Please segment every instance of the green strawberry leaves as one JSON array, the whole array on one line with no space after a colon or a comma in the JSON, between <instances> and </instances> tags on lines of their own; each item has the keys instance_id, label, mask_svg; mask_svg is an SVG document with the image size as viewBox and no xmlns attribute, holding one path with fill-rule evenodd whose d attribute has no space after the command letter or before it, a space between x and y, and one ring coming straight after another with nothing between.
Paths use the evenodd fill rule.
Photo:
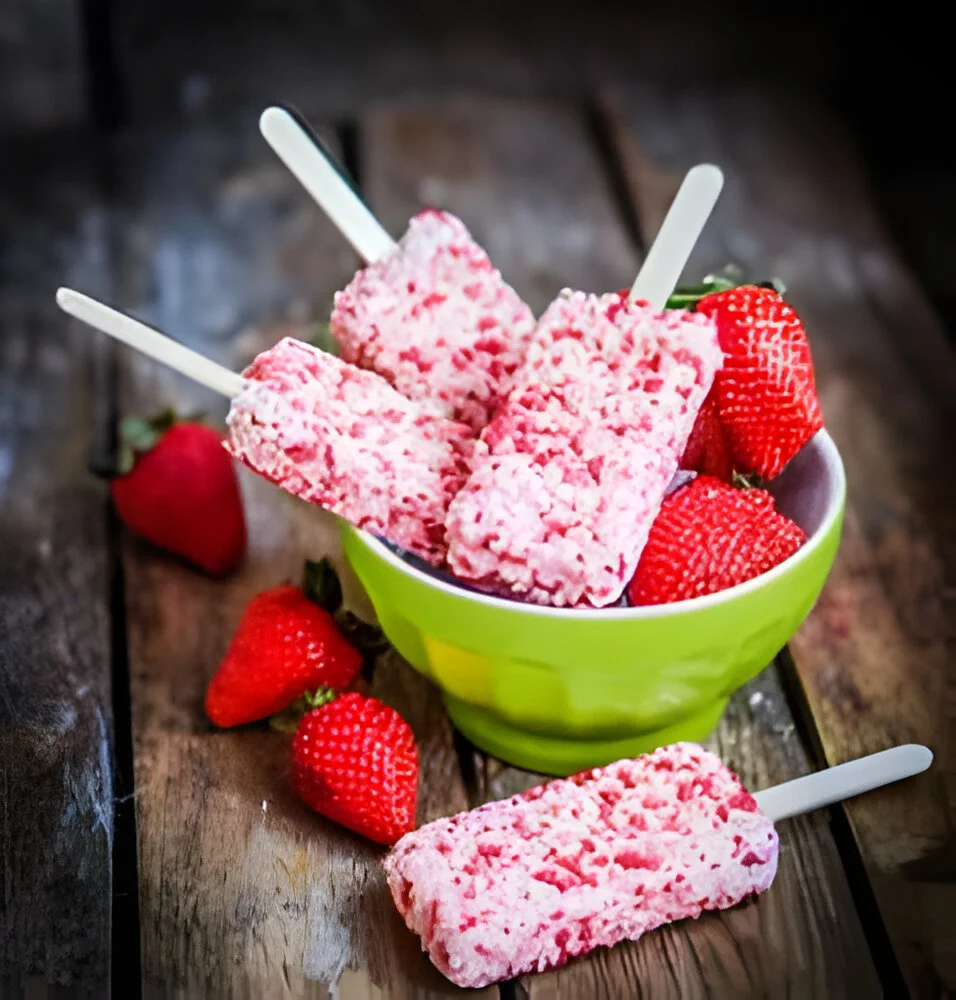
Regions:
<instances>
[{"instance_id":1,"label":"green strawberry leaves","mask_svg":"<svg viewBox=\"0 0 956 1000\"><path fill-rule=\"evenodd\" d=\"M324 558L319 561L306 560L304 570L302 588L307 598L317 604L333 616L340 610L343 600L343 592L337 573L328 558Z\"/></svg>"},{"instance_id":2,"label":"green strawberry leaves","mask_svg":"<svg viewBox=\"0 0 956 1000\"><path fill-rule=\"evenodd\" d=\"M269 717L269 727L275 731L294 735L304 715L334 700L340 693L325 685L314 692L306 692L281 712Z\"/></svg>"},{"instance_id":3,"label":"green strawberry leaves","mask_svg":"<svg viewBox=\"0 0 956 1000\"><path fill-rule=\"evenodd\" d=\"M768 485L757 473L743 474L734 470L732 476L732 485L739 489L766 489Z\"/></svg>"},{"instance_id":4,"label":"green strawberry leaves","mask_svg":"<svg viewBox=\"0 0 956 1000\"><path fill-rule=\"evenodd\" d=\"M168 407L151 418L127 417L121 420L119 427L117 455L113 472L114 476L124 476L131 472L135 465L138 457L154 449L166 432L176 423L201 423L205 415L199 411L181 418L172 407Z\"/></svg>"},{"instance_id":5,"label":"green strawberry leaves","mask_svg":"<svg viewBox=\"0 0 956 1000\"><path fill-rule=\"evenodd\" d=\"M327 353L337 356L339 355L339 346L331 331L329 322L327 322L313 324L311 335L308 339L308 343L317 348Z\"/></svg>"},{"instance_id":6,"label":"green strawberry leaves","mask_svg":"<svg viewBox=\"0 0 956 1000\"><path fill-rule=\"evenodd\" d=\"M368 680L376 658L389 649L390 643L380 628L362 620L353 612L343 607L343 593L338 574L327 557L317 561L306 560L302 588L308 598L333 615L340 631L363 657L363 674Z\"/></svg>"},{"instance_id":7,"label":"green strawberry leaves","mask_svg":"<svg viewBox=\"0 0 956 1000\"><path fill-rule=\"evenodd\" d=\"M781 280L776 278L761 282L757 282L749 279L743 269L735 264L728 264L719 273L706 275L702 282L696 285L678 286L667 301L665 308L671 309L680 308L692 311L700 299L707 295L746 285L754 285L758 287L773 288L782 298L787 290Z\"/></svg>"}]
</instances>

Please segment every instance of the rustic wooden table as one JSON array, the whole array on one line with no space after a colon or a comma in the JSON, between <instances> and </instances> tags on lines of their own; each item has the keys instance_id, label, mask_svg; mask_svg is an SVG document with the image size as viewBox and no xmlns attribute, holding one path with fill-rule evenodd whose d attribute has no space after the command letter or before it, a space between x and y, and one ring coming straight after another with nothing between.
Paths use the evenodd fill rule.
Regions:
<instances>
[{"instance_id":1,"label":"rustic wooden table","mask_svg":"<svg viewBox=\"0 0 956 1000\"><path fill-rule=\"evenodd\" d=\"M115 996L444 996L459 993L429 965L389 902L376 848L310 812L289 793L283 777L289 738L262 727L217 733L204 718L202 696L246 601L261 588L298 576L303 557L329 553L345 573L331 520L249 475L243 477L252 546L243 570L227 582L211 582L121 532L88 462L109 452L116 417L171 402L222 416L223 405L193 385L66 322L53 305L53 288L64 282L106 297L228 365L237 366L311 317L322 317L358 262L261 140L251 116L129 134L100 149L11 148L0 182L0 395L0 996L82 995ZM371 204L394 233L426 202L461 214L504 273L537 311L565 284L601 291L628 283L686 168L705 159L720 164L728 177L724 195L687 272L692 278L732 260L760 275L781 277L810 330L826 421L846 460L851 497L841 550L825 593L788 649L735 697L710 743L753 789L905 741L925 742L937 752L933 769L908 783L781 825L781 867L773 888L755 903L668 928L558 970L482 991L488 997L811 997L942 996L956 989L956 758L952 675L956 486L951 456L956 354L889 240L869 198L865 169L840 123L807 98L734 89L717 94L638 85L608 91L587 114L571 103L483 99L373 106L350 122L319 129L342 150ZM421 747L420 822L532 785L539 778L487 759L454 735L435 690L393 653L378 662L370 688L409 718ZM366 607L349 577L353 605Z\"/></svg>"}]
</instances>

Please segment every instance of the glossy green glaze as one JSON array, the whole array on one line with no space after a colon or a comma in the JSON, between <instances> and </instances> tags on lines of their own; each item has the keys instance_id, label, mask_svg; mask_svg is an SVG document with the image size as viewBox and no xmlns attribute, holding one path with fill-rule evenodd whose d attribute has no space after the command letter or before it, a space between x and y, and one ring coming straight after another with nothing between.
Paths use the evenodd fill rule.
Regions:
<instances>
[{"instance_id":1,"label":"glossy green glaze","mask_svg":"<svg viewBox=\"0 0 956 1000\"><path fill-rule=\"evenodd\" d=\"M842 466L830 438L820 435L781 478L778 503L807 530L811 539L793 558L763 577L720 594L663 607L573 611L532 607L469 592L410 567L364 533L344 527L344 551L375 606L382 628L403 656L442 689L453 721L474 744L513 765L559 775L641 753L678 739L700 741L714 728L730 694L766 666L800 625L819 595L839 545L845 492Z\"/></svg>"}]
</instances>

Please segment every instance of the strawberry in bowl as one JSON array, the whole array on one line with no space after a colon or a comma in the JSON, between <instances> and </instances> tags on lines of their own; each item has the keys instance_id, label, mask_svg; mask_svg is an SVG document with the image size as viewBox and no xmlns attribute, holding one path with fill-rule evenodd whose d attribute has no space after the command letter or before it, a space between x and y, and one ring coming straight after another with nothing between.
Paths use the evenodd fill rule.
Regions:
<instances>
[{"instance_id":1,"label":"strawberry in bowl","mask_svg":"<svg viewBox=\"0 0 956 1000\"><path fill-rule=\"evenodd\" d=\"M657 512L617 601L590 608L520 602L510 595L463 587L452 575L410 562L389 546L349 526L343 527L345 552L371 598L384 632L410 663L438 684L455 725L477 746L517 766L552 774L567 774L654 749L675 740L701 741L713 729L732 693L765 667L792 636L815 603L834 559L841 532L846 486L840 454L822 424L809 345L801 321L777 289L712 280L676 302L675 319L662 319L669 332L679 322L688 333L671 351L677 365L689 358L698 373L705 371L709 356L693 354L694 330L717 341L721 360L691 418L680 450L683 483L658 500ZM499 494L515 507L530 501L505 475L498 475ZM553 403L532 401L519 428L545 426L533 422ZM470 514L481 526L488 515L475 503ZM682 319L688 308L698 318L695 328ZM568 535L578 543L587 538L572 528ZM606 574L613 578L619 567L609 561ZM513 460L503 448L500 469ZM582 381L572 362L568 375ZM488 552L498 543L489 533ZM649 373L642 386L654 388Z\"/></svg>"}]
</instances>

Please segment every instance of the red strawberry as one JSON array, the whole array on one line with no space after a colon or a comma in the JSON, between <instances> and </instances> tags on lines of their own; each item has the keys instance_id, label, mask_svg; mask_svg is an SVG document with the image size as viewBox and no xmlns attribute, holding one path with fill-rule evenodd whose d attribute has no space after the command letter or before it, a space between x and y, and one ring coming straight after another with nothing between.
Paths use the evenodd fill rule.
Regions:
<instances>
[{"instance_id":1,"label":"red strawberry","mask_svg":"<svg viewBox=\"0 0 956 1000\"><path fill-rule=\"evenodd\" d=\"M696 311L715 318L725 361L715 380L719 417L730 445L737 472L755 473L765 480L772 480L823 424L816 391L813 365L808 341L799 317L774 289L752 286L742 286L702 297Z\"/></svg>"},{"instance_id":2,"label":"red strawberry","mask_svg":"<svg viewBox=\"0 0 956 1000\"><path fill-rule=\"evenodd\" d=\"M694 481L667 497L652 527L635 574L628 588L628 597L633 605L663 604L692 598L724 590L765 573L797 551L807 538L802 529L776 510L772 495L762 489L737 489L709 476L698 476Z\"/></svg>"},{"instance_id":3,"label":"red strawberry","mask_svg":"<svg viewBox=\"0 0 956 1000\"><path fill-rule=\"evenodd\" d=\"M214 576L224 576L239 564L246 549L246 527L240 491L233 461L223 448L220 435L210 428L194 422L177 423L174 414L168 411L149 421L131 418L122 422L119 475L111 481L110 490L119 516L131 531L160 547L178 555Z\"/></svg>"},{"instance_id":4,"label":"red strawberry","mask_svg":"<svg viewBox=\"0 0 956 1000\"><path fill-rule=\"evenodd\" d=\"M290 774L292 788L312 808L332 820L381 844L390 845L415 828L418 752L410 727L396 711L376 700L357 693L347 693L305 715L293 740Z\"/></svg>"},{"instance_id":5,"label":"red strawberry","mask_svg":"<svg viewBox=\"0 0 956 1000\"><path fill-rule=\"evenodd\" d=\"M310 599L295 585L282 585L255 596L245 610L223 660L208 689L205 702L207 715L214 724L225 727L256 721L282 711L304 694L324 686L340 691L350 684L361 667L362 657L341 634L332 615Z\"/></svg>"},{"instance_id":6,"label":"red strawberry","mask_svg":"<svg viewBox=\"0 0 956 1000\"><path fill-rule=\"evenodd\" d=\"M732 480L733 464L725 433L718 416L716 389L712 389L706 398L699 412L681 461L681 468L687 470L714 476L728 483Z\"/></svg>"}]
</instances>

